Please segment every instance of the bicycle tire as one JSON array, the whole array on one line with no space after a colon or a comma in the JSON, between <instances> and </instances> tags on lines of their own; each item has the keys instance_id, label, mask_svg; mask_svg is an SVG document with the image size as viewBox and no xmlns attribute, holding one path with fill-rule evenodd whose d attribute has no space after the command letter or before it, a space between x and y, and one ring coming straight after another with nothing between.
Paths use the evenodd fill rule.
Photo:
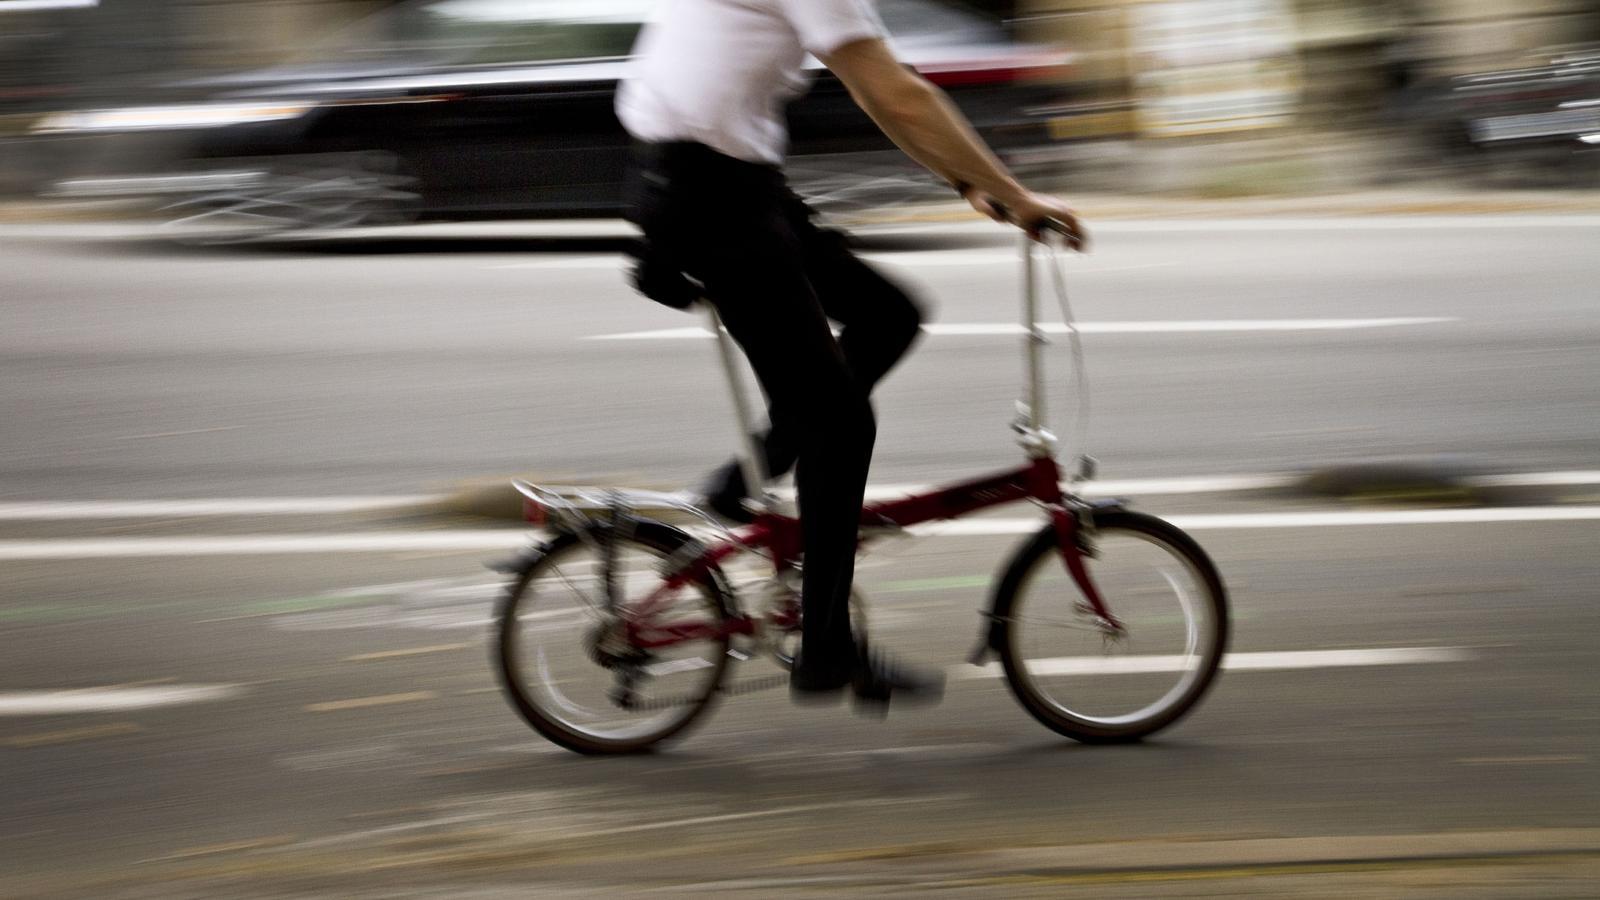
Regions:
<instances>
[{"instance_id":1,"label":"bicycle tire","mask_svg":"<svg viewBox=\"0 0 1600 900\"><path fill-rule=\"evenodd\" d=\"M579 533L561 532L534 549L520 561L496 613L496 635L492 642L494 666L503 688L520 717L537 732L557 745L581 754L592 755L639 753L669 739L681 737L704 717L716 701L729 663L729 638L725 635L713 642L715 648L709 659L713 670L702 693L687 699L681 715L668 718L661 727L632 737L616 738L584 731L544 708L538 697L529 694L518 656L518 618L530 600L529 590L541 574L558 564L564 555L602 540L614 540L641 548L655 556L667 557L695 541L684 531L654 520L632 519L626 524L626 536L617 536L611 524L596 524ZM712 568L696 585L710 616L718 626L726 622L731 607L729 590L720 572Z\"/></svg>"},{"instance_id":2,"label":"bicycle tire","mask_svg":"<svg viewBox=\"0 0 1600 900\"><path fill-rule=\"evenodd\" d=\"M1194 666L1178 670L1195 673L1192 680L1139 715L1103 719L1076 713L1050 698L1038 687L1020 648L1021 629L1028 623L1022 615L1032 574L1049 557L1061 563L1055 526L1045 526L1013 555L996 590L993 611L1003 625L997 648L1008 685L1019 703L1038 721L1058 733L1083 743L1132 743L1172 725L1191 711L1214 683L1227 647L1230 626L1226 588L1217 569L1203 549L1183 531L1154 516L1117 509L1094 514L1094 539L1104 547L1107 537L1132 536L1152 544L1186 566L1201 594L1200 610L1210 617L1211 626L1197 641L1200 655ZM1111 592L1104 598L1113 616L1117 615L1118 597ZM1092 576L1100 566L1096 559L1084 559Z\"/></svg>"}]
</instances>

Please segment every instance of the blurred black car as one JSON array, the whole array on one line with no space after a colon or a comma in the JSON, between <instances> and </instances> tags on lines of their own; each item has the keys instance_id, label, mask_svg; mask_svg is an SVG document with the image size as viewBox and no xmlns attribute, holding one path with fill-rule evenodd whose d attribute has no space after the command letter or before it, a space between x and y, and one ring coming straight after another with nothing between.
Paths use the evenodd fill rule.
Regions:
<instances>
[{"instance_id":1,"label":"blurred black car","mask_svg":"<svg viewBox=\"0 0 1600 900\"><path fill-rule=\"evenodd\" d=\"M1502 180L1510 178L1526 183L1584 186L1600 185L1600 45L1555 47L1538 54L1522 67L1457 76L1432 88L1432 97L1420 105L1423 126L1432 128L1462 162L1477 162L1491 175Z\"/></svg>"},{"instance_id":2,"label":"blurred black car","mask_svg":"<svg viewBox=\"0 0 1600 900\"><path fill-rule=\"evenodd\" d=\"M654 0L415 0L374 16L300 64L169 86L133 106L47 115L33 129L40 138L73 136L90 149L53 193L70 197L139 197L158 200L174 221L266 229L349 226L407 220L614 214L620 209L627 139L613 113L613 95L642 22L649 17ZM940 0L880 0L880 9L902 59L945 88L998 149L1036 147L1048 141L1045 112L1055 105L1068 58L1062 48L1014 41L1001 21ZM791 107L791 177L825 205L888 199L908 183L905 167L870 121L854 106L843 86L816 63L819 76L811 92Z\"/></svg>"}]
</instances>

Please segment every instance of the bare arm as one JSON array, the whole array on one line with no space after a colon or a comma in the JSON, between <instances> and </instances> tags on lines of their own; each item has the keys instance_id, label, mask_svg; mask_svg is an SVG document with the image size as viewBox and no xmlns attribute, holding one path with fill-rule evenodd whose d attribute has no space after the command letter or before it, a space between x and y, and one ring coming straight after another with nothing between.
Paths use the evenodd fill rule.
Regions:
<instances>
[{"instance_id":1,"label":"bare arm","mask_svg":"<svg viewBox=\"0 0 1600 900\"><path fill-rule=\"evenodd\" d=\"M963 186L963 194L978 211L1004 222L1006 218L995 204L1001 204L1016 222L1030 226L1051 217L1063 222L1080 237L1071 243L1081 250L1084 232L1071 208L1063 200L1027 191L1001 163L943 91L897 61L882 39L855 40L834 50L821 61L847 86L856 102L900 148L922 165L954 185Z\"/></svg>"}]
</instances>

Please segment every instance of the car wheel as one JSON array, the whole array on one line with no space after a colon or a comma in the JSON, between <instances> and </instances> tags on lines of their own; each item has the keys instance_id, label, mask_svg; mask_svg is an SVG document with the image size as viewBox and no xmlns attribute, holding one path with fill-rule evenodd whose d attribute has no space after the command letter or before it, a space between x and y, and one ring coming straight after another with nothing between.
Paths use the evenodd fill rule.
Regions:
<instances>
[{"instance_id":1,"label":"car wheel","mask_svg":"<svg viewBox=\"0 0 1600 900\"><path fill-rule=\"evenodd\" d=\"M354 227L399 224L414 219L418 204L417 179L408 172L401 157L383 150L351 153L313 154L279 157L261 162L260 177L224 189L189 196L164 208L164 229L171 237L189 243L213 245L284 237L292 234Z\"/></svg>"}]
</instances>

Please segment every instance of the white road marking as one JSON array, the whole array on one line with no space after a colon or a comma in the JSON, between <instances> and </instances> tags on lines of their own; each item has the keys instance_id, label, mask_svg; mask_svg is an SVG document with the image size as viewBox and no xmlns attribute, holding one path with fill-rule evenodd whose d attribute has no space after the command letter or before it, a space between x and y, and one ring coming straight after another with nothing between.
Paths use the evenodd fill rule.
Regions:
<instances>
[{"instance_id":1,"label":"white road marking","mask_svg":"<svg viewBox=\"0 0 1600 900\"><path fill-rule=\"evenodd\" d=\"M1331 215L1323 218L1278 218L1267 216L1235 218L1153 219L1103 220L1091 223L1092 234L1141 233L1325 231L1362 231L1383 230L1430 231L1443 229L1488 230L1520 228L1575 229L1600 228L1600 215L1587 214L1483 215L1435 215L1393 214L1389 215L1348 216ZM994 223L976 219L969 221L918 223L893 223L847 226L852 233L863 235L910 234L950 234L1003 235Z\"/></svg>"},{"instance_id":2,"label":"white road marking","mask_svg":"<svg viewBox=\"0 0 1600 900\"><path fill-rule=\"evenodd\" d=\"M1006 266L1020 267L1020 253L1016 250L926 250L922 251L878 252L860 253L860 257L872 263L900 265L913 268L929 267ZM1072 271L1074 275L1113 273L1172 267L1180 264L1175 261L1102 267L1075 264Z\"/></svg>"},{"instance_id":3,"label":"white road marking","mask_svg":"<svg viewBox=\"0 0 1600 900\"><path fill-rule=\"evenodd\" d=\"M440 495L391 496L354 496L161 500L20 502L0 503L0 520L61 521L65 520L169 517L270 516L326 515L400 508L440 500Z\"/></svg>"},{"instance_id":4,"label":"white road marking","mask_svg":"<svg viewBox=\"0 0 1600 900\"><path fill-rule=\"evenodd\" d=\"M1456 647L1424 647L1230 653L1223 659L1224 670L1287 670L1464 662L1474 658L1469 649ZM1144 656L1070 657L1030 660L1027 664L1031 674L1041 677L1160 673L1183 671L1191 661L1181 656ZM1002 677L1004 673L1000 663L991 663L977 670L969 666L952 669L959 677L969 679Z\"/></svg>"},{"instance_id":5,"label":"white road marking","mask_svg":"<svg viewBox=\"0 0 1600 900\"><path fill-rule=\"evenodd\" d=\"M583 339L592 341L599 340L662 340L707 339L712 338L712 333L707 329L697 326L675 328L591 336Z\"/></svg>"},{"instance_id":6,"label":"white road marking","mask_svg":"<svg viewBox=\"0 0 1600 900\"><path fill-rule=\"evenodd\" d=\"M306 516L379 511L426 505L448 499L446 494L423 495L254 498L168 500L0 502L0 521L55 521L146 518L251 516ZM1292 486L1302 477L1294 474L1246 474L1233 475L1107 480L1098 480L1079 487L1086 497L1174 495L1275 490ZM1468 486L1487 487L1579 486L1600 485L1600 470L1574 470L1465 477L1462 482ZM871 500L891 499L931 489L933 484L887 483L868 486L867 497ZM778 496L793 500L792 487L777 490Z\"/></svg>"},{"instance_id":7,"label":"white road marking","mask_svg":"<svg viewBox=\"0 0 1600 900\"><path fill-rule=\"evenodd\" d=\"M24 716L116 712L221 700L236 696L244 690L242 684L201 684L16 691L0 692L0 716Z\"/></svg>"},{"instance_id":8,"label":"white road marking","mask_svg":"<svg viewBox=\"0 0 1600 900\"><path fill-rule=\"evenodd\" d=\"M614 254L599 255L542 257L523 262L485 266L489 270L559 270L563 269L586 270L609 270L622 271L631 263L628 258Z\"/></svg>"},{"instance_id":9,"label":"white road marking","mask_svg":"<svg viewBox=\"0 0 1600 900\"><path fill-rule=\"evenodd\" d=\"M689 657L643 666L645 672L656 677L695 671L711 668L714 664L710 661L699 657Z\"/></svg>"},{"instance_id":10,"label":"white road marking","mask_svg":"<svg viewBox=\"0 0 1600 900\"><path fill-rule=\"evenodd\" d=\"M1407 525L1477 524L1600 520L1600 506L1553 506L1455 509L1317 511L1275 513L1199 514L1170 516L1168 521L1180 528L1191 531L1249 529ZM986 519L980 518L918 526L910 530L919 536L940 537L1010 535L1031 533L1044 525L1042 519Z\"/></svg>"},{"instance_id":11,"label":"white road marking","mask_svg":"<svg viewBox=\"0 0 1600 900\"><path fill-rule=\"evenodd\" d=\"M528 542L527 532L520 530L463 530L455 531L328 533L281 535L197 536L163 538L135 537L122 538L0 541L0 560L40 560L59 559L341 553L388 553L413 551L514 549Z\"/></svg>"},{"instance_id":12,"label":"white road marking","mask_svg":"<svg viewBox=\"0 0 1600 900\"><path fill-rule=\"evenodd\" d=\"M0 521L55 521L148 518L252 516L307 516L380 511L426 505L448 499L444 494L425 495L252 498L174 500L0 502ZM1202 476L1099 481L1083 486L1086 494L1093 496L1130 495L1166 495L1278 489L1293 484L1299 477L1291 474ZM1533 473L1498 477L1506 479L1528 479L1517 484L1600 484L1600 472L1586 473ZM931 488L929 484L892 484L870 485L867 494L869 499L891 499ZM1536 480L1553 477L1567 479L1560 481ZM792 490L778 492L792 499ZM1591 480L1574 480L1587 474Z\"/></svg>"},{"instance_id":13,"label":"white road marking","mask_svg":"<svg viewBox=\"0 0 1600 900\"><path fill-rule=\"evenodd\" d=\"M1600 484L1600 471L1591 470L1585 471L1580 470L1481 476L1475 476L1464 479L1469 485L1481 487L1534 487L1557 486L1583 486Z\"/></svg>"},{"instance_id":14,"label":"white road marking","mask_svg":"<svg viewBox=\"0 0 1600 900\"><path fill-rule=\"evenodd\" d=\"M290 535L253 535L21 540L0 541L0 561L200 556L313 554L388 553L434 550L485 551L526 547L531 532L522 529L464 530L452 531L317 533ZM1251 529L1409 525L1490 524L1533 522L1600 521L1600 506L1555 506L1543 507L1344 511L1179 515L1167 519L1176 526L1189 531ZM1030 534L1044 526L1042 518L984 518L924 524L908 529L911 534L924 537L1000 536Z\"/></svg>"},{"instance_id":15,"label":"white road marking","mask_svg":"<svg viewBox=\"0 0 1600 900\"><path fill-rule=\"evenodd\" d=\"M1301 476L1289 474L1274 475L1235 475L1113 480L1098 480L1077 486L1078 492L1085 497L1158 496L1274 490L1290 487L1301 480ZM910 483L886 483L868 486L865 496L868 501L890 500L935 489L937 485ZM781 500L796 500L796 490L792 487L782 487L773 491ZM1598 476L1594 483L1600 483Z\"/></svg>"},{"instance_id":16,"label":"white road marking","mask_svg":"<svg viewBox=\"0 0 1600 900\"><path fill-rule=\"evenodd\" d=\"M1015 250L964 249L960 250L931 250L892 252L868 252L858 254L862 259L875 264L889 264L915 268L968 267L973 266L1020 265L1019 253ZM624 270L632 263L630 258L613 253L603 254L546 255L518 262L483 266L488 270ZM1171 261L1102 267L1076 266L1073 271L1077 275L1112 273L1171 267L1179 264Z\"/></svg>"},{"instance_id":17,"label":"white road marking","mask_svg":"<svg viewBox=\"0 0 1600 900\"><path fill-rule=\"evenodd\" d=\"M1349 330L1430 325L1457 322L1458 318L1442 317L1386 317L1388 318L1191 320L1082 322L1076 327L1081 334L1101 334L1235 333ZM933 323L923 326L923 332L935 336L1017 336L1023 334L1022 326L1016 323L997 322L993 323ZM583 339L593 341L680 340L704 340L712 337L712 333L703 327L693 326L665 329L597 335ZM1040 329L1047 334L1066 334L1070 330L1063 323L1042 323Z\"/></svg>"}]
</instances>

